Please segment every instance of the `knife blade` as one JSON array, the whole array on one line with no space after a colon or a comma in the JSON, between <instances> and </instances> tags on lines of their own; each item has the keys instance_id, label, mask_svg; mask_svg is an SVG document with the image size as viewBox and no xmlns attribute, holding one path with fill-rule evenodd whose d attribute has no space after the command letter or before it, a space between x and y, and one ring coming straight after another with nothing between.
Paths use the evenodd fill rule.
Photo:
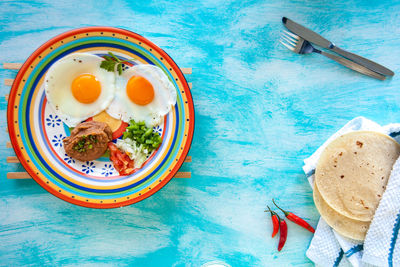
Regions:
<instances>
[{"instance_id":1,"label":"knife blade","mask_svg":"<svg viewBox=\"0 0 400 267\"><path fill-rule=\"evenodd\" d=\"M362 65L371 70L381 74L389 76L393 76L394 72L387 68L377 63L355 54L340 48L330 41L322 37L322 36L315 32L283 16L282 21L283 23L289 30L298 35L306 40L311 42L317 45L335 52L353 61Z\"/></svg>"}]
</instances>

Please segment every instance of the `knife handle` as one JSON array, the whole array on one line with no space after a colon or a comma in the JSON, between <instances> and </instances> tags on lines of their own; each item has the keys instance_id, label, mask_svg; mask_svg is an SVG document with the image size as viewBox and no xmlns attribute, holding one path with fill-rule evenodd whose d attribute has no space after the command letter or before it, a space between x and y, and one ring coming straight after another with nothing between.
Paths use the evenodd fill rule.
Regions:
<instances>
[{"instance_id":1,"label":"knife handle","mask_svg":"<svg viewBox=\"0 0 400 267\"><path fill-rule=\"evenodd\" d=\"M321 51L320 52L321 54L345 66L351 69L368 76L381 80L385 80L386 77L367 68L359 64L342 57L328 53Z\"/></svg>"},{"instance_id":2,"label":"knife handle","mask_svg":"<svg viewBox=\"0 0 400 267\"><path fill-rule=\"evenodd\" d=\"M387 68L377 63L360 56L350 52L344 50L334 45L332 49L331 47L331 50L355 62L360 64L373 71L384 75L393 76L394 72Z\"/></svg>"}]
</instances>

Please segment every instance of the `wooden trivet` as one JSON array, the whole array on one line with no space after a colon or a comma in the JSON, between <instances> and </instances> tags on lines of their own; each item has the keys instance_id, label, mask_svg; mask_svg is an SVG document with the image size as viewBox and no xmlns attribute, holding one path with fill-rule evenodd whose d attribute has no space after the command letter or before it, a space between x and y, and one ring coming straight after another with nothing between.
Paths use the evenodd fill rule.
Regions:
<instances>
[{"instance_id":1,"label":"wooden trivet","mask_svg":"<svg viewBox=\"0 0 400 267\"><path fill-rule=\"evenodd\" d=\"M10 179L31 179L32 177L26 172L10 172L8 173L7 174L7 178ZM23 63L3 63L3 68L6 69L10 69L17 70L21 68L22 64ZM177 172L174 177L175 178L191 178L191 172ZM6 158L6 162L9 163L20 163L18 158L15 156L10 156ZM186 75L191 74L192 74L192 68L181 68L182 73ZM7 86L12 86L14 79L4 79L4 84ZM191 156L187 156L184 161L185 162L192 162L192 158ZM6 148L12 148L12 146L11 142L7 142L6 144ZM189 88L192 89L192 83L188 81ZM9 96L7 93L5 96L6 101L8 101Z\"/></svg>"}]
</instances>

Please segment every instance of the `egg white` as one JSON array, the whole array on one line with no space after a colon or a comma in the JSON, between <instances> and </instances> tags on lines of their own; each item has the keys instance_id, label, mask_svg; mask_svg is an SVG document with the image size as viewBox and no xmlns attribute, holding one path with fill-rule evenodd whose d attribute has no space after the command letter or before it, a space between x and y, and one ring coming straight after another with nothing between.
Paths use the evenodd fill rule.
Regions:
<instances>
[{"instance_id":1,"label":"egg white","mask_svg":"<svg viewBox=\"0 0 400 267\"><path fill-rule=\"evenodd\" d=\"M99 113L107 108L112 101L115 93L115 73L107 71L99 67L104 58L95 55L84 53L73 53L62 58L53 64L49 69L45 77L44 87L47 100L54 111L69 127L74 127L81 122ZM81 74L89 74L94 75L101 85L101 91L100 95L93 103L85 104L76 100L71 91L71 85L74 79Z\"/></svg>"},{"instance_id":2,"label":"egg white","mask_svg":"<svg viewBox=\"0 0 400 267\"><path fill-rule=\"evenodd\" d=\"M116 76L116 88L114 100L111 103L106 110L109 115L115 118L128 122L133 118L136 122L145 121L146 126L150 127L158 125L162 122L162 118L171 110L171 106L175 105L177 95L175 87L171 82L163 71L158 66L143 64L139 64L126 69L121 76ZM154 98L152 102L146 105L138 105L130 100L126 92L126 86L129 80L132 76L141 76L148 80L152 85L154 89Z\"/></svg>"}]
</instances>

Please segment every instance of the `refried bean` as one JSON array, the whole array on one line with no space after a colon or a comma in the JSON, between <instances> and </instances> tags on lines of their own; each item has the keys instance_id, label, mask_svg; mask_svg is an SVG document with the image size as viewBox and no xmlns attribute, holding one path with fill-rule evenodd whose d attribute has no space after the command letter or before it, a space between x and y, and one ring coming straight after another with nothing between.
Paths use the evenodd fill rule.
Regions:
<instances>
[{"instance_id":1,"label":"refried bean","mask_svg":"<svg viewBox=\"0 0 400 267\"><path fill-rule=\"evenodd\" d=\"M108 142L112 141L112 133L111 129L107 124L103 122L91 121L81 123L71 131L71 135L63 140L65 150L67 155L75 159L82 161L88 161L96 159L102 156L106 151L108 147Z\"/></svg>"}]
</instances>

